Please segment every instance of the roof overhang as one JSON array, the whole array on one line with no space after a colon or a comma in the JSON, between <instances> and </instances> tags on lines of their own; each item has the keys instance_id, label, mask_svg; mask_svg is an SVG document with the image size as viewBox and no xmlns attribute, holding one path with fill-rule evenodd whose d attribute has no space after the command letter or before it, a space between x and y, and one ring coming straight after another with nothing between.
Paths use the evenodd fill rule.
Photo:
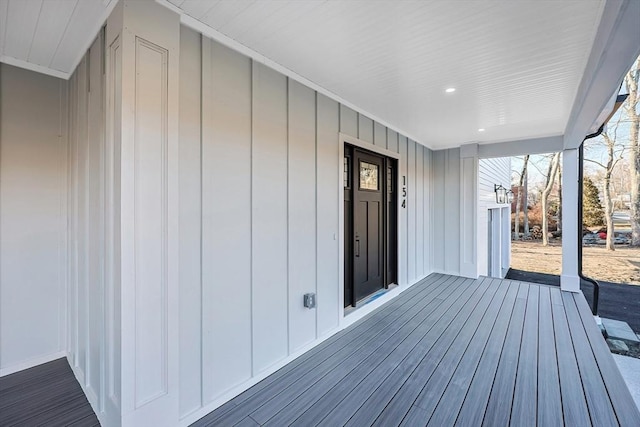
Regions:
<instances>
[{"instance_id":1,"label":"roof overhang","mask_svg":"<svg viewBox=\"0 0 640 427\"><path fill-rule=\"evenodd\" d=\"M374 2L336 2L271 0L224 2L211 1L155 0L180 15L183 24L334 99L434 150L477 143L481 152L521 154L575 147L606 117L625 73L640 52L640 2L635 0L610 0L547 2L524 0L517 2L498 0L405 2L381 0ZM0 58L1 62L68 79L118 0L70 0L61 4L47 0L0 0ZM444 93L449 84L459 89L453 94Z\"/></svg>"},{"instance_id":2,"label":"roof overhang","mask_svg":"<svg viewBox=\"0 0 640 427\"><path fill-rule=\"evenodd\" d=\"M585 72L582 79L564 135L564 149L578 148L587 135L595 132L610 115L615 103L622 80L640 53L640 2L635 0L613 1L609 0L606 4Z\"/></svg>"}]
</instances>

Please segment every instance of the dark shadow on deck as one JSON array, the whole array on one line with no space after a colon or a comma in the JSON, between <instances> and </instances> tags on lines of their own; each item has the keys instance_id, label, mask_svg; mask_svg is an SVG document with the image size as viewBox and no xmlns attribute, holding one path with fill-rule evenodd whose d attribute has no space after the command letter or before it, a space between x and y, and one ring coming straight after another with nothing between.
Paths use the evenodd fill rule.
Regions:
<instances>
[{"instance_id":1,"label":"dark shadow on deck","mask_svg":"<svg viewBox=\"0 0 640 427\"><path fill-rule=\"evenodd\" d=\"M98 420L65 358L56 360L0 378L0 426L4 427L13 426L27 427L36 426L58 427L66 426L83 427L100 426Z\"/></svg>"},{"instance_id":2,"label":"dark shadow on deck","mask_svg":"<svg viewBox=\"0 0 640 427\"><path fill-rule=\"evenodd\" d=\"M640 285L632 285L608 282L598 281L600 285L599 308L598 314L602 317L624 321L628 323L634 331L640 332ZM560 286L560 276L541 273L510 269L507 275L507 279L558 286ZM587 282L583 282L581 288L588 303L592 308L593 286Z\"/></svg>"},{"instance_id":3,"label":"dark shadow on deck","mask_svg":"<svg viewBox=\"0 0 640 427\"><path fill-rule=\"evenodd\" d=\"M483 278L476 280L434 274L358 322L336 335L198 421L192 426L314 426L366 426L427 425L498 426L517 425L640 426L640 415L581 294L563 293L558 288L514 281Z\"/></svg>"}]
</instances>

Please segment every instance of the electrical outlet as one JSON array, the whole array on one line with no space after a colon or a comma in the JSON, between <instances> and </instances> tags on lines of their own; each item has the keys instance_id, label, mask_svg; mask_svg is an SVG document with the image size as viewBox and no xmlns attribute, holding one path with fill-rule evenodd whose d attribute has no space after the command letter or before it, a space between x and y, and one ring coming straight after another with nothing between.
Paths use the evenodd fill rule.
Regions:
<instances>
[{"instance_id":1,"label":"electrical outlet","mask_svg":"<svg viewBox=\"0 0 640 427\"><path fill-rule=\"evenodd\" d=\"M303 299L303 303L304 307L311 309L316 307L316 295L313 293L308 293L304 295Z\"/></svg>"}]
</instances>

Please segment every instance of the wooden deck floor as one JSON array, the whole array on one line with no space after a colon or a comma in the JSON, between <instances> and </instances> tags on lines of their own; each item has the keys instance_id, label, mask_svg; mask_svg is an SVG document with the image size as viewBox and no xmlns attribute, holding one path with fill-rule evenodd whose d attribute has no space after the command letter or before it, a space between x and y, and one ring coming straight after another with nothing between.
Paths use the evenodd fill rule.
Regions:
<instances>
[{"instance_id":1,"label":"wooden deck floor","mask_svg":"<svg viewBox=\"0 0 640 427\"><path fill-rule=\"evenodd\" d=\"M0 426L5 427L13 426L28 427L38 426L57 427L69 426L78 427L85 427L100 426L98 420L66 360L63 358L0 378Z\"/></svg>"},{"instance_id":2,"label":"wooden deck floor","mask_svg":"<svg viewBox=\"0 0 640 427\"><path fill-rule=\"evenodd\" d=\"M559 425L588 426L640 426L640 415L581 294L565 293L553 287L487 278L473 280L434 274L360 321L331 338L192 425L197 426L343 426L423 426L481 426L550 426Z\"/></svg>"}]
</instances>

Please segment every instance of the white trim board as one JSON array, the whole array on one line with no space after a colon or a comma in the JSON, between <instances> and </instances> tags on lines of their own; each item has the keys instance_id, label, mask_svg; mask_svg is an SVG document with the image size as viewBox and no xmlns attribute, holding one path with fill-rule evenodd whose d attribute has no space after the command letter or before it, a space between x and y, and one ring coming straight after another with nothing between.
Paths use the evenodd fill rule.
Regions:
<instances>
[{"instance_id":1,"label":"white trim board","mask_svg":"<svg viewBox=\"0 0 640 427\"><path fill-rule=\"evenodd\" d=\"M640 53L640 46L637 42L640 36L640 30L638 26L638 16L640 16L640 3L636 0L606 1L588 61L575 97L567 125L564 132L564 149L578 148L586 135L595 130L593 126L599 126L599 123L594 123L608 107L612 96L616 96L618 87L612 87L607 84L620 84L628 70Z\"/></svg>"},{"instance_id":2,"label":"white trim board","mask_svg":"<svg viewBox=\"0 0 640 427\"><path fill-rule=\"evenodd\" d=\"M67 351L61 351L38 357L30 359L26 361L11 365L5 368L0 369L0 377L2 377L21 371L46 363L62 358L67 358Z\"/></svg>"},{"instance_id":3,"label":"white trim board","mask_svg":"<svg viewBox=\"0 0 640 427\"><path fill-rule=\"evenodd\" d=\"M96 25L88 34L88 38L83 45L84 47L79 53L75 60L72 64L71 72L68 73L69 77L67 79L71 76L84 56L91 46L98 35L101 29L106 23L113 10L120 0L102 0L102 2L106 7Z\"/></svg>"},{"instance_id":4,"label":"white trim board","mask_svg":"<svg viewBox=\"0 0 640 427\"><path fill-rule=\"evenodd\" d=\"M433 148L421 142L416 138L407 132L403 131L377 116L372 114L325 88L304 77L284 66L270 59L250 48L214 29L208 25L186 14L183 10L166 0L155 0L156 2L165 7L180 15L180 23L250 58L255 61L265 65L298 82L320 93L390 129L403 135L432 150Z\"/></svg>"},{"instance_id":5,"label":"white trim board","mask_svg":"<svg viewBox=\"0 0 640 427\"><path fill-rule=\"evenodd\" d=\"M39 65L4 55L0 55L0 62L6 64L24 69L43 74L66 80L70 78L71 74L61 71L57 70L47 67Z\"/></svg>"},{"instance_id":6,"label":"white trim board","mask_svg":"<svg viewBox=\"0 0 640 427\"><path fill-rule=\"evenodd\" d=\"M344 144L345 142L351 145L356 146L375 153L398 160L401 158L400 154L386 149L381 147L354 137L345 133L339 132L339 143ZM342 165L342 157L339 160ZM344 181L340 181L341 183Z\"/></svg>"},{"instance_id":7,"label":"white trim board","mask_svg":"<svg viewBox=\"0 0 640 427\"><path fill-rule=\"evenodd\" d=\"M494 143L478 144L478 155L479 159L495 158L500 157L509 157L528 154L541 154L557 152L563 150L564 139L562 135L551 136Z\"/></svg>"}]
</instances>

